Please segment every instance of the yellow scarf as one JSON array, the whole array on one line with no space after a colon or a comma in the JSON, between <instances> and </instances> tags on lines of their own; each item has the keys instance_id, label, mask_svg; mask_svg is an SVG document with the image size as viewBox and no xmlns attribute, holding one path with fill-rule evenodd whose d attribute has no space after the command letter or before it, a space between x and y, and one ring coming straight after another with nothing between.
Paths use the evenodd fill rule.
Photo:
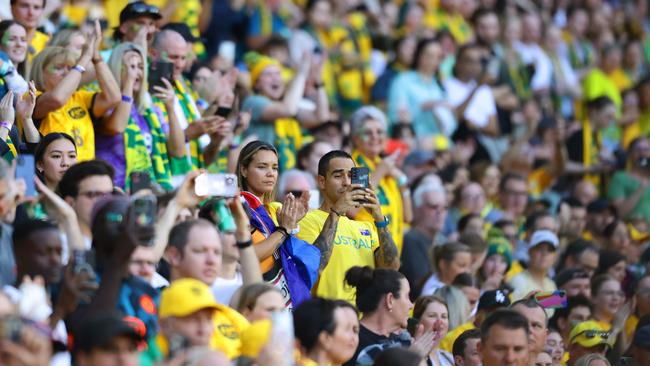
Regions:
<instances>
[{"instance_id":1,"label":"yellow scarf","mask_svg":"<svg viewBox=\"0 0 650 366\"><path fill-rule=\"evenodd\" d=\"M602 139L602 135L601 131L597 131L596 142L596 146L594 146L592 126L588 120L584 120L582 124L583 132L582 136L583 138L583 165L586 169L591 166L598 161L598 151L601 144ZM600 176L597 174L586 174L584 177L593 183L598 187L600 186Z\"/></svg>"}]
</instances>

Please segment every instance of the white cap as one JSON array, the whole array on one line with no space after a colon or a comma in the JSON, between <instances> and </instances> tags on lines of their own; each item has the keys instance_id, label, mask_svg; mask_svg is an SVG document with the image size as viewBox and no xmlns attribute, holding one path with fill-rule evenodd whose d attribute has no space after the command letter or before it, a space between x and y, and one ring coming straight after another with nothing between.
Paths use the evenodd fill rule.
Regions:
<instances>
[{"instance_id":1,"label":"white cap","mask_svg":"<svg viewBox=\"0 0 650 366\"><path fill-rule=\"evenodd\" d=\"M539 245L544 243L548 243L552 245L554 249L558 250L559 244L559 240L556 234L549 230L539 230L534 232L531 238L529 246L529 250Z\"/></svg>"}]
</instances>

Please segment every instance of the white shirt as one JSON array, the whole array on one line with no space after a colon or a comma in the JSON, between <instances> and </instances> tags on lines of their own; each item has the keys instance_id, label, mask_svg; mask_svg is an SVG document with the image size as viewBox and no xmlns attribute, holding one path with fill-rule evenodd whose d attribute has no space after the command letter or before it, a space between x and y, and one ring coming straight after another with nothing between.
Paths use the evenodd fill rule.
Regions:
<instances>
[{"instance_id":1,"label":"white shirt","mask_svg":"<svg viewBox=\"0 0 650 366\"><path fill-rule=\"evenodd\" d=\"M439 280L436 274L432 274L427 280L423 286L420 296L428 296L433 295L436 290L445 286L445 284Z\"/></svg>"},{"instance_id":2,"label":"white shirt","mask_svg":"<svg viewBox=\"0 0 650 366\"><path fill-rule=\"evenodd\" d=\"M531 88L535 91L549 88L552 80L552 71L553 67L550 59L543 49L537 44L526 44L518 41L514 46L516 51L520 56L523 62L528 65L534 64L535 68L535 71L531 81Z\"/></svg>"},{"instance_id":3,"label":"white shirt","mask_svg":"<svg viewBox=\"0 0 650 366\"><path fill-rule=\"evenodd\" d=\"M240 272L236 272L234 279L228 279L217 277L211 287L212 292L216 300L220 303L225 305L229 305L233 295L243 284L243 280L242 276Z\"/></svg>"},{"instance_id":4,"label":"white shirt","mask_svg":"<svg viewBox=\"0 0 650 366\"><path fill-rule=\"evenodd\" d=\"M481 85L475 92L464 113L463 117L476 127L483 128L487 126L492 116L496 116L496 105L494 97L490 88L485 85ZM455 108L463 104L477 84L476 81L465 83L452 76L444 81L444 86L447 93L447 99L451 105Z\"/></svg>"}]
</instances>

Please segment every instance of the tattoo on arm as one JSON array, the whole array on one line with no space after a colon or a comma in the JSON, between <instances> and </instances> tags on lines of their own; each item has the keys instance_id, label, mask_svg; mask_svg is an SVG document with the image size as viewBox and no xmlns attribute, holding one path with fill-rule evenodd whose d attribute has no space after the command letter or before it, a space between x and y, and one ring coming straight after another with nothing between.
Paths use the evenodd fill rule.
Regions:
<instances>
[{"instance_id":1,"label":"tattoo on arm","mask_svg":"<svg viewBox=\"0 0 650 366\"><path fill-rule=\"evenodd\" d=\"M322 272L327 265L330 259L332 252L334 239L338 224L338 215L330 213L319 235L316 239L313 244L320 250L321 254L320 261L319 272Z\"/></svg>"},{"instance_id":2,"label":"tattoo on arm","mask_svg":"<svg viewBox=\"0 0 650 366\"><path fill-rule=\"evenodd\" d=\"M375 261L378 268L392 268L397 270L399 266L398 254L398 250L390 233L387 227L385 228L378 228L377 230L379 238L379 248L375 252Z\"/></svg>"}]
</instances>

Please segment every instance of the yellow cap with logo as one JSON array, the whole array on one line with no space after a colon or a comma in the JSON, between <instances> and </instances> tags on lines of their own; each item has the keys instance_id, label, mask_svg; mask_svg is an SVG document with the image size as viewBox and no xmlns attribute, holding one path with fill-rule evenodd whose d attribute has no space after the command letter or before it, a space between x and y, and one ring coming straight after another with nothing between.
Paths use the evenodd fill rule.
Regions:
<instances>
[{"instance_id":1,"label":"yellow cap with logo","mask_svg":"<svg viewBox=\"0 0 650 366\"><path fill-rule=\"evenodd\" d=\"M220 308L208 286L202 282L198 280L190 278L184 278L172 282L169 287L163 290L161 294L159 313L159 318L174 317L184 317L203 309L218 309Z\"/></svg>"}]
</instances>

